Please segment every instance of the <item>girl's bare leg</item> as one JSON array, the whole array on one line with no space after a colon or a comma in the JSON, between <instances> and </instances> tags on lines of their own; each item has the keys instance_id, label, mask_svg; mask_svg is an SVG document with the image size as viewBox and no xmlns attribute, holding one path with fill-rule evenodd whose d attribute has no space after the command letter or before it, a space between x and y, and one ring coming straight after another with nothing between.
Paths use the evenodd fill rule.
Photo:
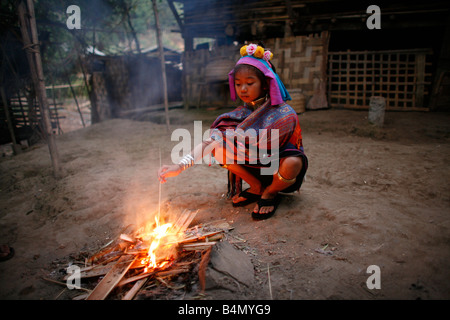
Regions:
<instances>
[{"instance_id":1,"label":"girl's bare leg","mask_svg":"<svg viewBox=\"0 0 450 320\"><path fill-rule=\"evenodd\" d=\"M250 189L246 191L254 194L258 194L258 195L262 193L262 187L261 182L244 167L238 164L229 164L231 165L227 165L227 169L241 178L245 181L250 185ZM232 200L235 204L236 203L246 200L246 198L240 197L238 196L240 195L235 195Z\"/></svg>"},{"instance_id":2,"label":"girl's bare leg","mask_svg":"<svg viewBox=\"0 0 450 320\"><path fill-rule=\"evenodd\" d=\"M230 159L234 159L233 155L227 158L226 155L227 150L220 145L216 145L214 149L210 151L219 162L219 163L224 164L227 169L231 172L235 174L245 181L250 185L250 189L247 192L260 195L262 192L262 185L260 181L243 166L239 164L231 163ZM246 200L246 198L240 197L236 194L232 199L233 202L236 203Z\"/></svg>"},{"instance_id":3,"label":"girl's bare leg","mask_svg":"<svg viewBox=\"0 0 450 320\"><path fill-rule=\"evenodd\" d=\"M273 180L271 184L266 188L262 194L261 199L274 199L279 192L285 189L294 183L296 181L288 182L282 180L278 177L278 173L286 180L291 180L295 178L300 172L303 166L302 159L299 157L289 157L280 160L279 170L273 176ZM265 214L270 212L275 208L272 206L265 206L260 208L257 204L253 211L256 213Z\"/></svg>"}]
</instances>

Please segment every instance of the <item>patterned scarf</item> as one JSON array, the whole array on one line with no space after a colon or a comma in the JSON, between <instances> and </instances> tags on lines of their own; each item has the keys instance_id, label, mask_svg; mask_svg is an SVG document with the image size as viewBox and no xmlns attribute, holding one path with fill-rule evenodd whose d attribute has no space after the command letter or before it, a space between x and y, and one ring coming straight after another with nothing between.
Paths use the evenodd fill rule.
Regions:
<instances>
[{"instance_id":1,"label":"patterned scarf","mask_svg":"<svg viewBox=\"0 0 450 320\"><path fill-rule=\"evenodd\" d=\"M264 104L254 111L249 106L245 105L241 106L230 112L220 115L214 122L211 127L211 137L215 140L223 140L223 148L227 147L234 151L235 161L241 160L245 158L246 163L261 163L262 157L271 156L269 157L278 156L280 151L289 143L299 150L303 151L301 131L297 114L290 106L285 103L281 105L272 106L269 98ZM276 137L273 133L273 129L278 130L278 141L275 141ZM245 136L252 136L252 138L245 139ZM227 130L234 135L227 134ZM256 136L248 134L253 132ZM252 152L249 150L257 150L257 152Z\"/></svg>"}]
</instances>

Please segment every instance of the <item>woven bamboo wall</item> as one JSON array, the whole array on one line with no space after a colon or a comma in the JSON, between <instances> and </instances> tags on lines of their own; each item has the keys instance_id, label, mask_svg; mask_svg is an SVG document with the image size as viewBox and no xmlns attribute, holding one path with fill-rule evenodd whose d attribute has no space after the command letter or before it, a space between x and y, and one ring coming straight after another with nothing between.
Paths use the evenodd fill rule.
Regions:
<instances>
[{"instance_id":1,"label":"woven bamboo wall","mask_svg":"<svg viewBox=\"0 0 450 320\"><path fill-rule=\"evenodd\" d=\"M265 46L274 53L274 57L272 61L275 67L277 72L284 83L287 89L301 89L308 100L315 92L317 80L326 82L326 64L328 44L328 33L324 32L319 35L302 36L272 39L265 41Z\"/></svg>"},{"instance_id":2,"label":"woven bamboo wall","mask_svg":"<svg viewBox=\"0 0 450 320\"><path fill-rule=\"evenodd\" d=\"M326 64L328 44L328 33L324 32L319 35L304 36L270 39L264 41L265 47L274 53L273 63L278 74L288 90L297 91L301 90L308 100L317 93L318 82L326 82ZM211 51L206 49L189 52L185 52L184 59L184 97L185 105L197 105L200 100L202 106L220 103L225 104L230 103L228 90L224 96L219 90L227 89L226 85L221 88L208 86L205 93L204 85L208 75L207 68L214 60L227 66L213 71L216 75L219 71L223 73L222 81L226 82L228 73L239 58L239 47L233 46L223 46Z\"/></svg>"}]
</instances>

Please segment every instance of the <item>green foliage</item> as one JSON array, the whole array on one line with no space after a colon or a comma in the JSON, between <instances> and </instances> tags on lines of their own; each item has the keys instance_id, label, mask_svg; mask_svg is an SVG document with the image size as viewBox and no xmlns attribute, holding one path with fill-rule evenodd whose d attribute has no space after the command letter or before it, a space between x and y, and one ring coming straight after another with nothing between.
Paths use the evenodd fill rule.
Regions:
<instances>
[{"instance_id":1,"label":"green foliage","mask_svg":"<svg viewBox=\"0 0 450 320\"><path fill-rule=\"evenodd\" d=\"M123 54L135 52L137 47L133 32L135 33L141 49L156 45L154 14L151 0L35 0L34 5L45 75L52 76L56 83L67 83L67 77L70 76L72 81L76 80L76 73L80 74L79 57L86 54L89 47L94 47L108 55ZM157 2L161 26L164 33L164 45L175 45L174 49L181 49L181 34L170 31L179 28L166 0ZM17 0L0 0L1 15L0 24L1 31L14 29L18 30L19 25L17 15ZM76 5L80 7L81 15L81 29L69 30L65 24L70 15L65 12L70 5ZM173 40L168 40L168 35L178 37Z\"/></svg>"}]
</instances>

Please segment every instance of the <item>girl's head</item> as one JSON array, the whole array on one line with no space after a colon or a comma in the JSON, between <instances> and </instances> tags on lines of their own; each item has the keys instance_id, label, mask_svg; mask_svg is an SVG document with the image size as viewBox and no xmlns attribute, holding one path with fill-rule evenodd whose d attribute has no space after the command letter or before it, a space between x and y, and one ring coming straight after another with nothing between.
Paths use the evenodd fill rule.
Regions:
<instances>
[{"instance_id":1,"label":"girl's head","mask_svg":"<svg viewBox=\"0 0 450 320\"><path fill-rule=\"evenodd\" d=\"M268 81L263 73L257 68L247 64L238 64L234 69L234 85L236 93L241 100L246 103L249 103L267 95L269 86L268 85Z\"/></svg>"},{"instance_id":2,"label":"girl's head","mask_svg":"<svg viewBox=\"0 0 450 320\"><path fill-rule=\"evenodd\" d=\"M252 44L242 47L240 51L242 56L236 64L235 68L228 73L231 99L234 100L238 97L246 103L254 101L267 95L270 97L272 107L278 105L292 99L269 61L273 56L270 51L264 51L263 47Z\"/></svg>"}]
</instances>

